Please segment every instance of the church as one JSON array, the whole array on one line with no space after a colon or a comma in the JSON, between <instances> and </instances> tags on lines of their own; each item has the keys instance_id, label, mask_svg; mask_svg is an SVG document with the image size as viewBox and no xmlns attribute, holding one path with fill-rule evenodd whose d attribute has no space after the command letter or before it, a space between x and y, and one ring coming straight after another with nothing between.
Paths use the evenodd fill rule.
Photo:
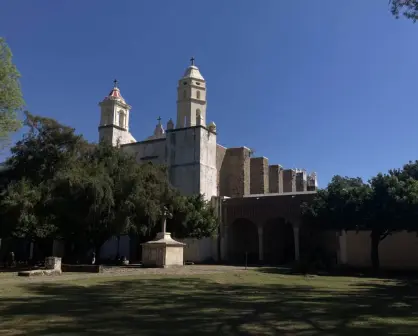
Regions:
<instances>
[{"instance_id":1,"label":"church","mask_svg":"<svg viewBox=\"0 0 418 336\"><path fill-rule=\"evenodd\" d=\"M168 166L170 183L185 195L202 194L206 200L210 200L214 197L222 196L229 197L244 197L250 195L279 194L297 192L315 191L317 187L317 178L316 173L308 173L303 169L285 169L280 165L276 164L270 165L266 157L253 157L252 152L248 147L225 148L217 143L217 125L212 121L208 123L207 116L207 84L199 69L195 64L195 59L191 58L191 63L186 69L182 77L178 80L177 91L177 114L175 120L169 119L164 128L160 118L152 135L142 140L138 140L129 132L129 119L131 107L123 97L116 81L111 91L99 104L101 112L99 127L99 141L106 141L135 156L138 163L152 162L158 164L164 164Z\"/></svg>"}]
</instances>

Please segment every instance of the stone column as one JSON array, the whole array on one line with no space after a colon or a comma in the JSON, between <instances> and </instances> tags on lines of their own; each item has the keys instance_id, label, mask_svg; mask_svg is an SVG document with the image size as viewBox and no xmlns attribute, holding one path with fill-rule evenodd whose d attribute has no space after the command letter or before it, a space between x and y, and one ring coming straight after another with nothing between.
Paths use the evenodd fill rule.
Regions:
<instances>
[{"instance_id":1,"label":"stone column","mask_svg":"<svg viewBox=\"0 0 418 336\"><path fill-rule=\"evenodd\" d=\"M264 258L263 257L263 250L264 252L263 245L263 227L262 225L258 225L258 233L259 257L259 261L262 262Z\"/></svg>"},{"instance_id":2,"label":"stone column","mask_svg":"<svg viewBox=\"0 0 418 336\"><path fill-rule=\"evenodd\" d=\"M293 225L294 240L295 256L295 261L299 261L300 257L300 253L299 238L299 226L297 225Z\"/></svg>"}]
</instances>

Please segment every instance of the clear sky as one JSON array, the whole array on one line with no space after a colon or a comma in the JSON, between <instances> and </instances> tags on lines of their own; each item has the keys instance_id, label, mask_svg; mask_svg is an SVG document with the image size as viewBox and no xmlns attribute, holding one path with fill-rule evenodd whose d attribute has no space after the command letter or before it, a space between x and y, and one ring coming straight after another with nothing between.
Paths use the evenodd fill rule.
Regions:
<instances>
[{"instance_id":1,"label":"clear sky","mask_svg":"<svg viewBox=\"0 0 418 336\"><path fill-rule=\"evenodd\" d=\"M138 141L151 135L160 115L164 122L176 115L176 84L193 55L207 83L208 91L208 120L217 123L218 143L228 147L247 146L254 149L257 156L267 156L270 164L280 164L288 168L304 168L318 173L320 186L325 186L334 174L360 176L366 179L378 172L400 166L410 160L418 159L418 56L418 26L407 20L395 20L389 13L388 1L382 0L317 0L258 0L216 0L206 1L166 0L122 0L22 1L2 0L0 15L0 35L6 38L14 54L14 60L22 74L22 86L28 109L33 113L52 117L73 127L91 141L98 141L99 103L110 90L115 77L119 80L122 95L132 107L130 123L131 131Z\"/></svg>"}]
</instances>

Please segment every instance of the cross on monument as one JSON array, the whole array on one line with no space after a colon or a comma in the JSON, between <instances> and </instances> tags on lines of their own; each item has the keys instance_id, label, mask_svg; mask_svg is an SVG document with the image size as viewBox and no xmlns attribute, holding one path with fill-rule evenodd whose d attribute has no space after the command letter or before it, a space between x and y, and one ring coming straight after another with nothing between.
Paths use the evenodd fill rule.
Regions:
<instances>
[{"instance_id":1,"label":"cross on monument","mask_svg":"<svg viewBox=\"0 0 418 336\"><path fill-rule=\"evenodd\" d=\"M165 235L166 231L166 222L167 218L170 219L172 218L172 214L171 214L166 206L164 206L162 218L162 231Z\"/></svg>"},{"instance_id":2,"label":"cross on monument","mask_svg":"<svg viewBox=\"0 0 418 336\"><path fill-rule=\"evenodd\" d=\"M157 119L159 123L160 125L161 123L162 117L161 119L160 115Z\"/></svg>"},{"instance_id":3,"label":"cross on monument","mask_svg":"<svg viewBox=\"0 0 418 336\"><path fill-rule=\"evenodd\" d=\"M192 56L190 60L192 66L194 66L195 58Z\"/></svg>"},{"instance_id":4,"label":"cross on monument","mask_svg":"<svg viewBox=\"0 0 418 336\"><path fill-rule=\"evenodd\" d=\"M118 86L118 82L116 78L113 82L114 84L114 88L117 88Z\"/></svg>"}]
</instances>

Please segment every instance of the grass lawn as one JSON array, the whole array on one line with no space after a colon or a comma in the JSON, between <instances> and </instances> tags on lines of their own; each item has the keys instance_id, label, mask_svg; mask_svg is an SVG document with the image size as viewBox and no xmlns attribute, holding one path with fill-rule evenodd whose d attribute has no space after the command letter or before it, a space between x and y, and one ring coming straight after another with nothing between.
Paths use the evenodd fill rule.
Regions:
<instances>
[{"instance_id":1,"label":"grass lawn","mask_svg":"<svg viewBox=\"0 0 418 336\"><path fill-rule=\"evenodd\" d=\"M418 335L418 286L405 282L363 278L335 277L308 277L277 274L262 269L189 276L163 276L159 275L116 277L106 275L68 281L63 278L45 282L33 281L3 281L8 277L0 277L0 335L225 335Z\"/></svg>"}]
</instances>

